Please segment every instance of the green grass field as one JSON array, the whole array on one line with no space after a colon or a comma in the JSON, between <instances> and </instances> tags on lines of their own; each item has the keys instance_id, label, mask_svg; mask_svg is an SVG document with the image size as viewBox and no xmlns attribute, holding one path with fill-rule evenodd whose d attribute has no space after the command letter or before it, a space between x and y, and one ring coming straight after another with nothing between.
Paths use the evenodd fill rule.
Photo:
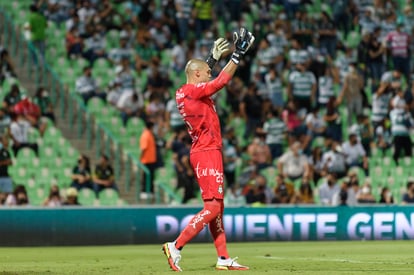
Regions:
<instances>
[{"instance_id":1,"label":"green grass field","mask_svg":"<svg viewBox=\"0 0 414 275\"><path fill-rule=\"evenodd\" d=\"M278 242L256 243L229 243L229 251L233 257L238 255L240 263L250 266L252 270L246 271L238 271L247 274L414 274L414 243L409 241L369 241L365 242ZM172 274L161 250L161 245L139 245L135 246L66 247L0 248L0 274L117 274ZM189 274L210 274L220 272L239 272L237 271L216 271L214 267L216 260L215 250L213 244L190 244L183 249L181 265L183 271Z\"/></svg>"}]
</instances>

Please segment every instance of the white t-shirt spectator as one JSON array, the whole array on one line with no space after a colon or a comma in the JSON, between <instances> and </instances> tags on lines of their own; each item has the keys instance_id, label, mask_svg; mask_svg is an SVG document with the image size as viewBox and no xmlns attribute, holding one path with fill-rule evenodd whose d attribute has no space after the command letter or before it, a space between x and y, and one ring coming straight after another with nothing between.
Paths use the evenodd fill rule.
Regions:
<instances>
[{"instance_id":1,"label":"white t-shirt spectator","mask_svg":"<svg viewBox=\"0 0 414 275\"><path fill-rule=\"evenodd\" d=\"M322 167L326 167L327 168L329 172L336 173L344 173L346 170L346 161L345 156L341 153L330 150L330 151L325 152L322 157Z\"/></svg>"},{"instance_id":2,"label":"white t-shirt spectator","mask_svg":"<svg viewBox=\"0 0 414 275\"><path fill-rule=\"evenodd\" d=\"M95 35L85 40L86 48L86 50L91 50L95 52L98 51L105 50L106 45L106 41L105 37L99 34L95 34Z\"/></svg>"},{"instance_id":3,"label":"white t-shirt spectator","mask_svg":"<svg viewBox=\"0 0 414 275\"><path fill-rule=\"evenodd\" d=\"M305 155L300 155L296 156L290 151L289 151L285 153L279 158L279 160L283 165L283 172L287 174L290 177L295 178L293 177L298 177L304 174L305 172L305 167L308 163L308 161Z\"/></svg>"},{"instance_id":4,"label":"white t-shirt spectator","mask_svg":"<svg viewBox=\"0 0 414 275\"><path fill-rule=\"evenodd\" d=\"M97 90L97 86L96 82L92 77L88 77L84 75L83 75L76 80L76 86L75 88L77 92L81 94L85 94L93 92Z\"/></svg>"},{"instance_id":5,"label":"white t-shirt spectator","mask_svg":"<svg viewBox=\"0 0 414 275\"><path fill-rule=\"evenodd\" d=\"M186 63L186 52L185 48L181 45L179 44L177 44L172 48L171 53L171 60L172 60L171 64L172 68L176 70L177 71L183 71Z\"/></svg>"},{"instance_id":6,"label":"white t-shirt spectator","mask_svg":"<svg viewBox=\"0 0 414 275\"><path fill-rule=\"evenodd\" d=\"M129 48L115 48L111 50L108 55L109 59L115 63L118 64L120 63L122 59L127 59L131 61L134 59L134 53L133 49Z\"/></svg>"},{"instance_id":7,"label":"white t-shirt spectator","mask_svg":"<svg viewBox=\"0 0 414 275\"><path fill-rule=\"evenodd\" d=\"M327 180L325 180L319 188L319 198L322 205L336 205L339 203L334 199L338 197L338 195L336 195L340 192L340 188L339 186L336 182L331 186L329 186Z\"/></svg>"},{"instance_id":8,"label":"white t-shirt spectator","mask_svg":"<svg viewBox=\"0 0 414 275\"><path fill-rule=\"evenodd\" d=\"M143 103L142 96L141 98L139 92L138 95L138 100L135 102L132 101L132 96L134 92L133 90L127 90L123 92L120 97L117 104L117 108L134 112L138 111L139 109L143 107Z\"/></svg>"},{"instance_id":9,"label":"white t-shirt spectator","mask_svg":"<svg viewBox=\"0 0 414 275\"><path fill-rule=\"evenodd\" d=\"M27 120L23 119L19 119L18 121L13 121L10 125L10 130L11 134L16 141L20 143L27 143L28 141L28 133L31 127L31 125Z\"/></svg>"},{"instance_id":10,"label":"white t-shirt spectator","mask_svg":"<svg viewBox=\"0 0 414 275\"><path fill-rule=\"evenodd\" d=\"M77 13L80 21L85 22L86 22L95 15L96 11L96 10L90 7L90 8L83 7L79 9Z\"/></svg>"},{"instance_id":11,"label":"white t-shirt spectator","mask_svg":"<svg viewBox=\"0 0 414 275\"><path fill-rule=\"evenodd\" d=\"M305 119L306 125L311 125L313 129L320 129L324 127L325 127L326 124L322 116L318 114L315 115L314 113L308 113Z\"/></svg>"},{"instance_id":12,"label":"white t-shirt spectator","mask_svg":"<svg viewBox=\"0 0 414 275\"><path fill-rule=\"evenodd\" d=\"M396 109L400 109L404 110L406 106L406 102L404 98L405 97L401 97L397 95L392 98L391 103L392 107Z\"/></svg>"},{"instance_id":13,"label":"white t-shirt spectator","mask_svg":"<svg viewBox=\"0 0 414 275\"><path fill-rule=\"evenodd\" d=\"M167 102L166 109L170 116L170 126L173 127L178 127L184 125L184 122L180 114L176 105L176 101L174 97Z\"/></svg>"},{"instance_id":14,"label":"white t-shirt spectator","mask_svg":"<svg viewBox=\"0 0 414 275\"><path fill-rule=\"evenodd\" d=\"M349 141L348 141L344 143L343 143L342 147L343 153L344 154L346 158L346 162L348 165L351 164L359 163L360 162L362 158L366 156L366 153L362 145L358 141L355 145L351 145Z\"/></svg>"}]
</instances>

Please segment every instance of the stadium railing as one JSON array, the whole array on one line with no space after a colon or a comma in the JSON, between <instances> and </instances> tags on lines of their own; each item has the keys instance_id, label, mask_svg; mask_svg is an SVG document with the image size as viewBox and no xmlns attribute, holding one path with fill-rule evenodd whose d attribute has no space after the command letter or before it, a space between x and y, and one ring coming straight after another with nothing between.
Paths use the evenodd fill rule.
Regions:
<instances>
[{"instance_id":1,"label":"stadium railing","mask_svg":"<svg viewBox=\"0 0 414 275\"><path fill-rule=\"evenodd\" d=\"M18 67L27 70L28 74L33 76L34 85L41 86L50 87L50 94L52 102L58 109L60 118L67 117L71 128L76 129L78 138L85 136L88 147L95 146L95 151L98 156L102 152L114 157L114 168L116 181L120 181L124 173L125 175L125 191L130 192L132 182L136 183L136 199L138 202L141 183L141 173L145 174L145 180L146 190L149 190L150 179L148 170L139 160L137 156L124 152L122 147L118 141L109 130L95 121L92 114L88 111L85 105L76 94L70 93L61 78L51 66L45 61L40 68L34 68L33 55L39 56L38 52L31 42L26 40L19 27L13 20L4 6L0 5L0 30L3 34L3 39L2 44L11 50L12 56L16 57ZM160 203L158 195L155 203ZM168 190L164 192L169 194Z\"/></svg>"}]
</instances>

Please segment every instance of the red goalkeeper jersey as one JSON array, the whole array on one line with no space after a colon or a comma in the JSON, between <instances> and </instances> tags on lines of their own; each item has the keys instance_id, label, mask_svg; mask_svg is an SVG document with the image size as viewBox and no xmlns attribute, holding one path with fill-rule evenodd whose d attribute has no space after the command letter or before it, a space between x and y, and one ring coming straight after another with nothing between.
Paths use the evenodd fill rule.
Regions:
<instances>
[{"instance_id":1,"label":"red goalkeeper jersey","mask_svg":"<svg viewBox=\"0 0 414 275\"><path fill-rule=\"evenodd\" d=\"M208 150L217 149L221 150L222 144L220 125L218 116L215 107L214 102L210 97L217 92L227 84L230 80L231 76L224 72L221 72L217 78L211 81L205 83L191 84L185 84L176 91L176 99L177 107L183 119L187 126L188 131L192 139L192 147L191 152L198 152Z\"/></svg>"}]
</instances>

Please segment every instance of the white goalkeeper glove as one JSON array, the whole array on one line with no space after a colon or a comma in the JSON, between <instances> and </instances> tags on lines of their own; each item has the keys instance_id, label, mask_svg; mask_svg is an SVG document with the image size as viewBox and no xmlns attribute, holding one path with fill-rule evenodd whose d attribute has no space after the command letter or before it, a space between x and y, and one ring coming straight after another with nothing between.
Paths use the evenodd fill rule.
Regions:
<instances>
[{"instance_id":1,"label":"white goalkeeper glove","mask_svg":"<svg viewBox=\"0 0 414 275\"><path fill-rule=\"evenodd\" d=\"M213 69L217 61L219 61L223 53L228 52L229 50L229 43L226 39L222 38L218 38L218 39L214 41L213 47L211 49L210 54L206 61L211 70L212 69Z\"/></svg>"}]
</instances>

